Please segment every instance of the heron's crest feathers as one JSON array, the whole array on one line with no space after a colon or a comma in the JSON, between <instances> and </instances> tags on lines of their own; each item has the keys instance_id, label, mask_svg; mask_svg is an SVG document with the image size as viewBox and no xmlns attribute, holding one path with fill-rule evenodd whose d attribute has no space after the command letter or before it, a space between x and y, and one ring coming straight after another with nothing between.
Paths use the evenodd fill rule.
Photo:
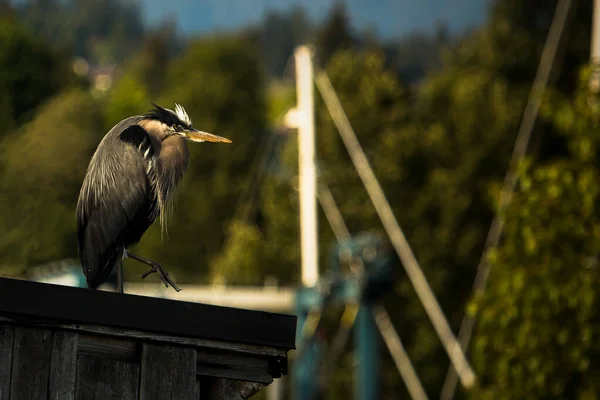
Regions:
<instances>
[{"instance_id":1,"label":"heron's crest feathers","mask_svg":"<svg viewBox=\"0 0 600 400\"><path fill-rule=\"evenodd\" d=\"M169 126L176 125L180 125L186 128L192 128L192 123L191 119L185 110L182 106L176 103L175 106L175 111L162 107L152 102L155 108L151 110L144 116L145 118L154 119L164 123Z\"/></svg>"}]
</instances>

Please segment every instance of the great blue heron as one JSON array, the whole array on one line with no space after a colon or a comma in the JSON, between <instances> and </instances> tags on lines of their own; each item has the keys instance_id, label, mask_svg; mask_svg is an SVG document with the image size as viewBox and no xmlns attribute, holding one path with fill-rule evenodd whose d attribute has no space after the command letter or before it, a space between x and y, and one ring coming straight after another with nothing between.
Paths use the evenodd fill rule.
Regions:
<instances>
[{"instance_id":1,"label":"great blue heron","mask_svg":"<svg viewBox=\"0 0 600 400\"><path fill-rule=\"evenodd\" d=\"M117 269L118 292L123 292L122 261L126 256L152 267L140 277L145 278L152 273L157 273L165 286L171 285L176 291L180 290L160 264L130 252L128 247L138 242L158 216L164 229L170 207L173 190L180 181L188 166L189 156L186 141L197 142L215 142L232 143L229 139L193 129L191 120L182 106L176 104L174 111L152 104L156 107L144 115L126 118L113 127L105 136L98 146L89 164L80 192L77 206L78 246L80 260L89 288L96 288L105 281L116 265Z\"/></svg>"}]
</instances>

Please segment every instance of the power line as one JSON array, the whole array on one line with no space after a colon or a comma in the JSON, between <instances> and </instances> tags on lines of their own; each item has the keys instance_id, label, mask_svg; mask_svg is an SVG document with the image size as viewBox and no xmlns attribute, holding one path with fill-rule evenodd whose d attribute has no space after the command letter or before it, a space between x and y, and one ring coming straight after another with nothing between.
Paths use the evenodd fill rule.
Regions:
<instances>
[{"instance_id":1,"label":"power line","mask_svg":"<svg viewBox=\"0 0 600 400\"><path fill-rule=\"evenodd\" d=\"M389 316L385 310L381 305L375 305L373 311L375 321L386 343L391 354L394 355L393 359L406 385L407 389L414 400L427 400L427 396L412 366L411 362L397 333L394 328Z\"/></svg>"},{"instance_id":2,"label":"power line","mask_svg":"<svg viewBox=\"0 0 600 400\"><path fill-rule=\"evenodd\" d=\"M342 242L351 238L347 227L342 217L329 188L325 183L319 181L318 186L317 197L332 230L338 242Z\"/></svg>"},{"instance_id":3,"label":"power line","mask_svg":"<svg viewBox=\"0 0 600 400\"><path fill-rule=\"evenodd\" d=\"M264 173L266 161L269 157L274 148L275 135L269 131L264 131L248 172L247 178L244 184L233 214L234 219L240 219L246 221L249 217L251 213L256 192L258 191L261 179Z\"/></svg>"},{"instance_id":4,"label":"power line","mask_svg":"<svg viewBox=\"0 0 600 400\"><path fill-rule=\"evenodd\" d=\"M549 80L567 20L572 0L560 0L556 7L554 16L542 54L514 147L511 160L505 178L496 215L493 220L487 236L483 253L478 266L473 286L473 295L484 293L490 269L487 259L490 251L498 245L503 232L504 222L500 216L511 200L517 181L517 169L526 152L538 114L541 100L541 95L545 90ZM459 340L454 351L467 351L476 320L471 316L465 314L459 332ZM456 388L457 380L456 372L451 364L441 394L441 400L449 400L453 398Z\"/></svg>"},{"instance_id":5,"label":"power line","mask_svg":"<svg viewBox=\"0 0 600 400\"><path fill-rule=\"evenodd\" d=\"M469 363L460 349L447 321L401 229L396 220L391 208L379 183L369 164L346 115L325 72L320 71L315 77L315 81L324 101L346 147L357 172L363 183L374 206L395 249L438 335L448 354L451 361L458 371L462 382L465 387L469 388L474 384L476 377Z\"/></svg>"},{"instance_id":6,"label":"power line","mask_svg":"<svg viewBox=\"0 0 600 400\"><path fill-rule=\"evenodd\" d=\"M380 305L375 305L373 309L373 316L383 339L413 400L427 400L426 394L407 354L386 310ZM348 304L345 308L340 325L332 344L332 350L325 361L322 369L321 386L326 382L334 364L342 352L357 315L358 307L354 304ZM351 237L333 197L325 183L319 183L319 197L321 205L338 241L341 242ZM363 263L357 263L358 274L365 274Z\"/></svg>"}]
</instances>

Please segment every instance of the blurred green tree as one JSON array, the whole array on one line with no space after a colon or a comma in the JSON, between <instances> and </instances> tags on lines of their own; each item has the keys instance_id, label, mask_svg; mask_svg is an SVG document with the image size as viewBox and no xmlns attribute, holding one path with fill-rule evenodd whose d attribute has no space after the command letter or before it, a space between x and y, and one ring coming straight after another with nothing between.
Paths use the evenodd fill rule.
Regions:
<instances>
[{"instance_id":1,"label":"blurred green tree","mask_svg":"<svg viewBox=\"0 0 600 400\"><path fill-rule=\"evenodd\" d=\"M47 99L72 82L73 77L67 65L60 56L47 48L40 39L33 36L17 23L4 18L0 23L0 106L0 135L5 133L32 118L37 107Z\"/></svg>"},{"instance_id":2,"label":"blurred green tree","mask_svg":"<svg viewBox=\"0 0 600 400\"><path fill-rule=\"evenodd\" d=\"M309 39L313 28L303 9L298 6L291 9L290 11L284 12L274 10L267 13L261 21L255 25L247 29L245 34L254 41L260 47L263 67L268 74L275 78L280 78L284 72L289 72L290 61L295 47L303 43Z\"/></svg>"},{"instance_id":3,"label":"blurred green tree","mask_svg":"<svg viewBox=\"0 0 600 400\"><path fill-rule=\"evenodd\" d=\"M240 36L199 39L190 42L185 53L175 59L168 67L163 91L156 100L157 104L168 106L176 102L184 106L193 120L195 127L233 139L232 145L214 144L190 144L191 162L187 173L176 196L175 209L168 234L161 239L160 227L156 226L150 230L139 245L139 252L151 258L162 261L187 281L202 281L207 277L209 260L221 250L225 239L224 222L231 218L245 181L252 158L266 129L266 108L264 98L264 82L256 49Z\"/></svg>"},{"instance_id":4,"label":"blurred green tree","mask_svg":"<svg viewBox=\"0 0 600 400\"><path fill-rule=\"evenodd\" d=\"M596 399L599 391L600 368L595 360L599 355L597 310L600 305L598 263L598 248L600 244L600 171L598 167L599 134L597 110L589 107L588 74L586 69L580 81L581 89L574 98L554 94L543 109L545 116L568 141L569 155L550 162L533 164L534 157L523 164L520 171L520 182L511 204L501 216L506 220L504 242L490 255L491 271L487 292L471 304L471 312L477 312L478 322L472 350L480 381L472 397L482 399L549 398Z\"/></svg>"},{"instance_id":5,"label":"blurred green tree","mask_svg":"<svg viewBox=\"0 0 600 400\"><path fill-rule=\"evenodd\" d=\"M147 111L151 106L151 101L156 101L166 83L168 67L174 56L180 53L179 43L171 26L164 26L160 29L150 32L145 38L141 50L130 57L123 67L106 99L105 106L105 127L107 131L119 121L129 116L141 114Z\"/></svg>"},{"instance_id":6,"label":"blurred green tree","mask_svg":"<svg viewBox=\"0 0 600 400\"><path fill-rule=\"evenodd\" d=\"M430 75L423 83L414 108L413 121L406 129L405 137L411 138L389 149L399 149L421 167L407 170L402 193L413 194L413 203L403 209L415 220L404 223L411 244L456 332L466 304L492 215L498 187L504 176L520 120L547 33L556 2L547 2L536 7L516 1L498 1L492 10L489 24L465 38L450 52L446 54L443 69ZM403 313L402 322L415 313L414 327L415 349L411 354L417 362L417 369L432 396L437 396L445 371L438 360L448 360L437 340L427 341L422 338L432 336L430 325L420 310L413 308ZM585 60L589 55L577 43L590 34L580 24L572 24L565 47L555 63L561 71L553 86L561 93L569 94L573 87L572 60ZM563 153L565 148L555 127L542 120L536 127L537 146L532 146L533 153L544 159L551 159ZM572 19L589 13L589 4L578 3ZM423 363L419 366L417 349L423 354Z\"/></svg>"},{"instance_id":7,"label":"blurred green tree","mask_svg":"<svg viewBox=\"0 0 600 400\"><path fill-rule=\"evenodd\" d=\"M25 267L68 257L77 258L77 238L74 212L81 182L92 154L102 134L98 129L101 125L99 107L88 93L76 90L63 93L52 99L40 109L33 121L8 135L0 142L0 146L3 157L0 187L0 257L3 271L22 271Z\"/></svg>"},{"instance_id":8,"label":"blurred green tree","mask_svg":"<svg viewBox=\"0 0 600 400\"><path fill-rule=\"evenodd\" d=\"M44 38L46 44L62 51L69 50L71 55L82 57L95 64L111 64L115 62L122 62L135 52L142 41L145 30L139 3L130 1L112 0L70 0L66 1L48 0L28 0L19 4L16 8L21 21L30 31Z\"/></svg>"},{"instance_id":9,"label":"blurred green tree","mask_svg":"<svg viewBox=\"0 0 600 400\"><path fill-rule=\"evenodd\" d=\"M360 55L350 52L338 52L333 55L326 69L363 147L366 151L413 249L454 329L458 329L493 212L492 206L497 186L504 176L520 120L551 20L557 2L525 4L520 0L498 1L492 10L489 24L465 37L455 48L445 54L443 68L427 77L413 98L384 67L381 54ZM262 230L237 228L230 238L230 245L215 267L225 271L240 267L245 271L234 283L258 283L267 274L277 274L283 284L297 282L299 262L295 140L290 140L280 152L282 164L278 175L268 180L263 190L262 210L265 217ZM381 227L325 110L321 103L318 107L317 131L320 177L329 184L352 233ZM437 396L446 372L447 358L431 325L408 280L401 277L396 288L396 296L389 304L401 335L415 364L418 373L431 396ZM568 60L559 59L557 64L564 67L555 86L567 95L573 87L573 60L583 60L589 56L579 43L589 37L589 30L576 24L572 29L562 53ZM243 257L240 249L254 249L260 244L259 237L262 241L261 256L266 268L250 276L249 272L255 261ZM333 239L325 219L320 215L321 265L326 265L326 247ZM386 390L395 394L405 390L390 366ZM558 136L552 124L544 123L538 131L542 144ZM589 14L589 3L577 7L573 18ZM536 151L544 157L553 156L548 146L538 146Z\"/></svg>"},{"instance_id":10,"label":"blurred green tree","mask_svg":"<svg viewBox=\"0 0 600 400\"><path fill-rule=\"evenodd\" d=\"M149 93L146 85L141 81L141 77L127 71L115 84L108 94L104 104L104 121L103 126L105 131L107 132L120 121L132 115L141 115L152 107L152 98Z\"/></svg>"},{"instance_id":11,"label":"blurred green tree","mask_svg":"<svg viewBox=\"0 0 600 400\"><path fill-rule=\"evenodd\" d=\"M0 19L4 20L5 19L10 19L10 20L14 18L14 11L10 1L8 0L0 0Z\"/></svg>"},{"instance_id":12,"label":"blurred green tree","mask_svg":"<svg viewBox=\"0 0 600 400\"><path fill-rule=\"evenodd\" d=\"M354 49L358 41L350 23L347 9L344 1L336 1L323 22L316 30L315 35L315 42L318 61L320 65L326 65L332 55L337 51Z\"/></svg>"},{"instance_id":13,"label":"blurred green tree","mask_svg":"<svg viewBox=\"0 0 600 400\"><path fill-rule=\"evenodd\" d=\"M283 286L297 284L300 276L297 175L297 142L295 132L280 132L282 143L272 149L275 162L262 172L268 175L261 189L261 212L264 217L261 226L255 226L247 221L237 221L231 225L224 252L212 265L213 279L231 284L261 284L267 276L275 276ZM384 184L388 189L396 184L401 174L394 167L388 151L380 161L380 154L390 138L398 135L400 127L407 117L408 91L396 80L395 75L384 69L384 60L381 53L373 52L358 53L347 51L336 53L330 60L327 70L366 151L372 156L378 154L372 160L378 174L385 177ZM368 201L367 195L348 158L346 151L324 106L320 102L317 111L317 144L318 162L322 179L329 184L350 229L354 232L380 227L380 223ZM320 263L323 274L327 268L327 250L335 240L324 215L320 212L319 221ZM344 363L345 367L336 373L329 392L332 396L341 394L351 376L351 363ZM294 104L293 88L284 89L280 87L270 100L275 110L282 110ZM282 117L283 112L273 112L272 115ZM397 376L391 375L389 381L397 381ZM392 154L393 160L397 159L397 154ZM363 95L356 96L357 91Z\"/></svg>"},{"instance_id":14,"label":"blurred green tree","mask_svg":"<svg viewBox=\"0 0 600 400\"><path fill-rule=\"evenodd\" d=\"M402 80L408 84L415 84L421 81L426 74L440 69L443 52L450 48L452 43L452 39L447 32L447 25L439 24L435 33L425 33L419 32L386 41L382 45L385 50L386 56L386 64L391 68L397 71Z\"/></svg>"}]
</instances>

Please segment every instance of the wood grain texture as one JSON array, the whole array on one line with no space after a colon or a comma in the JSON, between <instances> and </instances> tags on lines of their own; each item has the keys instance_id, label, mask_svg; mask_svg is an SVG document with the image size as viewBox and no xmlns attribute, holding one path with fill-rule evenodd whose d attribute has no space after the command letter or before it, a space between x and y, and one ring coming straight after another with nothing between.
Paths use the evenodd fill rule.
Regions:
<instances>
[{"instance_id":1,"label":"wood grain texture","mask_svg":"<svg viewBox=\"0 0 600 400\"><path fill-rule=\"evenodd\" d=\"M199 400L199 389L196 377L196 351L190 348L152 344L144 344L142 350L140 396L140 400Z\"/></svg>"},{"instance_id":2,"label":"wood grain texture","mask_svg":"<svg viewBox=\"0 0 600 400\"><path fill-rule=\"evenodd\" d=\"M89 333L92 335L98 335L109 336L117 338L130 338L140 340L147 340L185 346L202 347L212 349L225 350L229 350L242 353L280 357L287 357L287 350L279 348L259 345L248 345L240 343L205 339L181 336L181 337L153 332L146 332L135 330L96 325L70 324L53 324L52 327Z\"/></svg>"},{"instance_id":3,"label":"wood grain texture","mask_svg":"<svg viewBox=\"0 0 600 400\"><path fill-rule=\"evenodd\" d=\"M253 396L266 386L264 384L217 378L209 377L202 377L200 380L200 385L201 389L200 398L202 400L245 400Z\"/></svg>"},{"instance_id":4,"label":"wood grain texture","mask_svg":"<svg viewBox=\"0 0 600 400\"><path fill-rule=\"evenodd\" d=\"M78 333L61 331L56 331L53 336L50 369L50 376L48 398L50 400L73 400L75 392L75 385L77 373Z\"/></svg>"},{"instance_id":5,"label":"wood grain texture","mask_svg":"<svg viewBox=\"0 0 600 400\"><path fill-rule=\"evenodd\" d=\"M100 357L96 357L82 354L78 357L77 366L78 372L76 386L75 400L138 400L138 393L140 368L137 364Z\"/></svg>"},{"instance_id":6,"label":"wood grain texture","mask_svg":"<svg viewBox=\"0 0 600 400\"><path fill-rule=\"evenodd\" d=\"M6 324L0 324L0 400L9 400L10 396L10 387L12 364L14 333L14 327Z\"/></svg>"},{"instance_id":7,"label":"wood grain texture","mask_svg":"<svg viewBox=\"0 0 600 400\"><path fill-rule=\"evenodd\" d=\"M81 333L79 337L79 353L97 356L102 356L114 359L136 363L140 363L141 351L141 344L134 340L130 339L113 338L113 337L98 335L92 335L85 333Z\"/></svg>"},{"instance_id":8,"label":"wood grain texture","mask_svg":"<svg viewBox=\"0 0 600 400\"><path fill-rule=\"evenodd\" d=\"M197 355L197 374L201 375L268 384L273 380L272 363L269 358L253 356L231 352L220 352L209 350L198 350Z\"/></svg>"},{"instance_id":9,"label":"wood grain texture","mask_svg":"<svg viewBox=\"0 0 600 400\"><path fill-rule=\"evenodd\" d=\"M50 361L53 335L51 331L43 329L16 327L14 333L11 387L10 392L10 400L46 400L47 396L50 367Z\"/></svg>"},{"instance_id":10,"label":"wood grain texture","mask_svg":"<svg viewBox=\"0 0 600 400\"><path fill-rule=\"evenodd\" d=\"M181 337L153 332L146 332L135 330L96 325L80 324L64 324L60 323L35 321L35 325L42 327L47 327L50 329L58 329L69 330L92 336L104 336L118 338L159 342L202 348L231 351L249 354L287 358L287 350L281 348L258 345L248 345L235 342L229 342L214 340L189 337ZM6 317L0 316L0 323L4 322L12 324L16 321Z\"/></svg>"},{"instance_id":11,"label":"wood grain texture","mask_svg":"<svg viewBox=\"0 0 600 400\"><path fill-rule=\"evenodd\" d=\"M270 384L273 380L272 376L260 371L249 371L239 368L230 368L225 366L198 365L198 375L200 375L235 380L241 380L253 382L261 384Z\"/></svg>"}]
</instances>

